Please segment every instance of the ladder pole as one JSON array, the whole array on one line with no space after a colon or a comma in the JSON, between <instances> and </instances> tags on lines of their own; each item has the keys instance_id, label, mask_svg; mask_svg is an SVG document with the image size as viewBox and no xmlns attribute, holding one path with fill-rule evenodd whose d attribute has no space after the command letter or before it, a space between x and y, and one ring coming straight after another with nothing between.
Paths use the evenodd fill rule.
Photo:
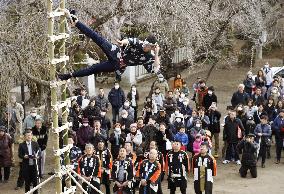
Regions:
<instances>
[{"instance_id":1,"label":"ladder pole","mask_svg":"<svg viewBox=\"0 0 284 194\"><path fill-rule=\"evenodd\" d=\"M61 34L65 33L66 25L66 17L64 16L60 16L59 25L59 33ZM59 43L59 51L60 57L64 57L66 55L66 51L65 46L66 40L64 37ZM62 109L62 125L66 124L68 121L68 110L67 112L68 107L66 106L65 105ZM67 90L66 81L61 87L61 99L62 101L66 101L66 88ZM66 128L63 132L63 142L64 146L67 146L68 144L68 129ZM70 163L69 152L65 152L64 155L64 164L66 165L70 165ZM66 73L66 61L60 63L61 71L62 73ZM67 189L68 188L71 188L71 180L69 176L67 176L65 180ZM60 4L59 8L62 10L66 9L65 8L65 0L60 0Z\"/></svg>"},{"instance_id":2,"label":"ladder pole","mask_svg":"<svg viewBox=\"0 0 284 194\"><path fill-rule=\"evenodd\" d=\"M48 46L48 54L50 69L50 81L52 82L56 81L56 64L51 63L54 58L54 51L55 47L54 42L49 41ZM60 173L61 167L60 160L60 156L54 156L55 178L55 184L56 194L60 194L62 191L62 186ZM57 88L55 87L51 87L51 104L53 108L52 110L52 114L53 128L54 129L58 128L58 112L57 108L54 108L57 103ZM49 36L53 36L54 30L54 18L52 17L48 17L48 34ZM57 133L52 133L53 145L55 150L59 150L59 134ZM53 9L53 0L47 0L47 8L48 14L52 13Z\"/></svg>"}]
</instances>

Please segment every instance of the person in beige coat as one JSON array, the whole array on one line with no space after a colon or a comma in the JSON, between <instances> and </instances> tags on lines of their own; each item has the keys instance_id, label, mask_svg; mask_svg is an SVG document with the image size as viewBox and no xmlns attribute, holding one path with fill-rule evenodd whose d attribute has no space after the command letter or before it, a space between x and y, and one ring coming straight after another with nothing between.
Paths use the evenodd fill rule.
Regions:
<instances>
[{"instance_id":1,"label":"person in beige coat","mask_svg":"<svg viewBox=\"0 0 284 194\"><path fill-rule=\"evenodd\" d=\"M24 116L24 110L22 105L16 101L16 97L15 96L11 96L10 103L8 106L9 114L9 121L15 125L16 131L16 135L21 134L23 133L22 128Z\"/></svg>"}]
</instances>

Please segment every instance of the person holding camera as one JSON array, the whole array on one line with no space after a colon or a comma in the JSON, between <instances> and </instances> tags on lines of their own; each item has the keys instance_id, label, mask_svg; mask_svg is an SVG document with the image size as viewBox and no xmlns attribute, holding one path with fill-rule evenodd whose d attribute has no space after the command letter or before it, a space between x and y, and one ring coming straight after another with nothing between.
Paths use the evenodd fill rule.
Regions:
<instances>
[{"instance_id":1,"label":"person holding camera","mask_svg":"<svg viewBox=\"0 0 284 194\"><path fill-rule=\"evenodd\" d=\"M255 135L253 134L248 134L243 140L238 143L237 148L238 153L242 152L241 166L239 170L240 176L244 178L246 177L248 169L250 172L253 178L256 178L257 176L257 169L256 165L257 161L257 151L258 147L257 143L254 142Z\"/></svg>"},{"instance_id":2,"label":"person holding camera","mask_svg":"<svg viewBox=\"0 0 284 194\"><path fill-rule=\"evenodd\" d=\"M258 158L258 160L261 156L262 160L262 168L265 168L265 163L267 148L271 143L271 142L270 138L272 133L271 128L271 127L268 123L268 116L266 115L262 115L260 118L261 123L257 125L254 131L254 133L256 136L256 142L259 144L260 148Z\"/></svg>"},{"instance_id":3,"label":"person holding camera","mask_svg":"<svg viewBox=\"0 0 284 194\"><path fill-rule=\"evenodd\" d=\"M40 164L38 163L40 154L40 149L39 145L36 141L32 141L33 135L31 130L27 130L24 132L25 140L25 141L19 145L18 152L18 154L19 158L23 160L22 163L22 169L24 177L25 185L25 192L31 191L30 190L31 183L34 187L36 187L38 183L39 169ZM34 194L38 193L37 189L34 193Z\"/></svg>"}]
</instances>

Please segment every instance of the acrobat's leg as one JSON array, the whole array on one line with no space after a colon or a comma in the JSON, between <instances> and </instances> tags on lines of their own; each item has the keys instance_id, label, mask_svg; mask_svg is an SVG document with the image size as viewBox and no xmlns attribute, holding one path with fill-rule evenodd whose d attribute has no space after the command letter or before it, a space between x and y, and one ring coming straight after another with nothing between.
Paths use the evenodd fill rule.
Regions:
<instances>
[{"instance_id":1,"label":"acrobat's leg","mask_svg":"<svg viewBox=\"0 0 284 194\"><path fill-rule=\"evenodd\" d=\"M114 72L116 64L113 62L109 61L105 61L97 64L93 64L92 66L82 69L78 70L79 71L75 71L72 73L64 74L60 74L58 75L59 79L63 80L67 80L71 78L72 77L82 77L87 76L98 73L103 72Z\"/></svg>"},{"instance_id":2,"label":"acrobat's leg","mask_svg":"<svg viewBox=\"0 0 284 194\"><path fill-rule=\"evenodd\" d=\"M96 32L89 27L82 23L83 22L78 21L75 26L83 33L87 36L91 38L103 51L105 53L109 60L119 61L121 54L120 48L116 45L112 44Z\"/></svg>"}]
</instances>

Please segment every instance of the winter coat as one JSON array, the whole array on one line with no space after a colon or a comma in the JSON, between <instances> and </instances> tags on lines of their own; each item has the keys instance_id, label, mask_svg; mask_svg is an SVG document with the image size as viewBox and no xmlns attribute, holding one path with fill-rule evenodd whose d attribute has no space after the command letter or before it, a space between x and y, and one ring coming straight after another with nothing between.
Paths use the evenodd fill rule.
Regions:
<instances>
[{"instance_id":1,"label":"winter coat","mask_svg":"<svg viewBox=\"0 0 284 194\"><path fill-rule=\"evenodd\" d=\"M171 98L167 97L164 101L164 105L166 113L169 115L171 115L175 110L177 106L177 103L175 99L173 98Z\"/></svg>"},{"instance_id":2,"label":"winter coat","mask_svg":"<svg viewBox=\"0 0 284 194\"><path fill-rule=\"evenodd\" d=\"M198 128L195 127L191 128L189 132L190 136L190 139L192 143L193 141L196 137L197 134L201 134L201 136L205 136L205 130L201 128Z\"/></svg>"},{"instance_id":3,"label":"winter coat","mask_svg":"<svg viewBox=\"0 0 284 194\"><path fill-rule=\"evenodd\" d=\"M179 122L175 121L172 125L171 123L169 127L170 129L170 130L173 135L177 134L179 129L180 129L180 127L184 125L183 122Z\"/></svg>"},{"instance_id":4,"label":"winter coat","mask_svg":"<svg viewBox=\"0 0 284 194\"><path fill-rule=\"evenodd\" d=\"M258 112L260 111L256 111L255 113L254 111L253 119L254 117L255 124L259 124L260 122L260 118L262 115L266 115L268 114L264 111L260 113Z\"/></svg>"},{"instance_id":5,"label":"winter coat","mask_svg":"<svg viewBox=\"0 0 284 194\"><path fill-rule=\"evenodd\" d=\"M277 114L275 110L275 106L268 106L268 105L264 107L265 112L266 112L269 119L269 121L274 121L275 117L276 119Z\"/></svg>"},{"instance_id":6,"label":"winter coat","mask_svg":"<svg viewBox=\"0 0 284 194\"><path fill-rule=\"evenodd\" d=\"M12 155L13 155L12 151L12 147L13 141L10 135L6 133L1 137L0 138L0 167L11 167L12 165Z\"/></svg>"},{"instance_id":7,"label":"winter coat","mask_svg":"<svg viewBox=\"0 0 284 194\"><path fill-rule=\"evenodd\" d=\"M182 88L183 82L184 80L180 78L175 78L174 81L174 89L178 88Z\"/></svg>"},{"instance_id":8,"label":"winter coat","mask_svg":"<svg viewBox=\"0 0 284 194\"><path fill-rule=\"evenodd\" d=\"M135 98L134 100L133 98L132 91L128 92L127 96L127 100L128 98L131 103L131 106L134 107L138 107L139 95L138 91L136 91ZM135 100L136 104L136 106L133 106L132 101Z\"/></svg>"},{"instance_id":9,"label":"winter coat","mask_svg":"<svg viewBox=\"0 0 284 194\"><path fill-rule=\"evenodd\" d=\"M80 125L80 123L82 120L82 116L81 117L81 118L78 116L82 115L82 114L82 112L80 111L78 112L73 109L71 109L69 113L68 120L70 122L72 122L72 130L77 131L79 129Z\"/></svg>"},{"instance_id":10,"label":"winter coat","mask_svg":"<svg viewBox=\"0 0 284 194\"><path fill-rule=\"evenodd\" d=\"M159 110L161 107L163 107L164 102L165 98L163 94L162 93L156 94L154 93L152 96L152 98L156 104Z\"/></svg>"},{"instance_id":11,"label":"winter coat","mask_svg":"<svg viewBox=\"0 0 284 194\"><path fill-rule=\"evenodd\" d=\"M36 126L32 128L32 132L33 136L37 138L37 141L41 150L42 151L46 149L48 140L48 129L44 126L42 126L39 130Z\"/></svg>"},{"instance_id":12,"label":"winter coat","mask_svg":"<svg viewBox=\"0 0 284 194\"><path fill-rule=\"evenodd\" d=\"M208 118L209 116L210 124L208 125L208 129L212 134L216 133L220 133L220 125L221 113L218 111L211 111L213 110L209 111Z\"/></svg>"},{"instance_id":13,"label":"winter coat","mask_svg":"<svg viewBox=\"0 0 284 194\"><path fill-rule=\"evenodd\" d=\"M192 108L188 105L185 106L183 103L181 107L180 113L184 115L184 119L189 119L192 114ZM186 116L187 114L187 118Z\"/></svg>"},{"instance_id":14,"label":"winter coat","mask_svg":"<svg viewBox=\"0 0 284 194\"><path fill-rule=\"evenodd\" d=\"M94 145L95 148L97 148L98 143L101 139L102 140L105 142L106 145L108 138L107 134L106 130L105 130L101 128L100 131L100 133L93 134L93 135L94 136L90 137L90 143Z\"/></svg>"},{"instance_id":15,"label":"winter coat","mask_svg":"<svg viewBox=\"0 0 284 194\"><path fill-rule=\"evenodd\" d=\"M128 133L130 129L130 125L135 122L134 121L133 117L132 117L128 115L128 116L129 117L125 118L120 117L118 121L121 125L121 126L125 125L125 133Z\"/></svg>"},{"instance_id":16,"label":"winter coat","mask_svg":"<svg viewBox=\"0 0 284 194\"><path fill-rule=\"evenodd\" d=\"M86 127L82 125L76 132L78 144L78 147L82 148L88 143L90 143L90 140L93 135L94 131L93 133L93 128L92 128L89 126Z\"/></svg>"},{"instance_id":17,"label":"winter coat","mask_svg":"<svg viewBox=\"0 0 284 194\"><path fill-rule=\"evenodd\" d=\"M256 126L255 122L252 120L247 120L245 127L244 125L245 129L245 135L247 135L251 133L255 133L254 132Z\"/></svg>"},{"instance_id":18,"label":"winter coat","mask_svg":"<svg viewBox=\"0 0 284 194\"><path fill-rule=\"evenodd\" d=\"M266 67L262 68L263 72L264 72L266 81L266 85L271 85L271 84L273 81L273 72L270 67L268 68L264 68Z\"/></svg>"},{"instance_id":19,"label":"winter coat","mask_svg":"<svg viewBox=\"0 0 284 194\"><path fill-rule=\"evenodd\" d=\"M257 149L258 147L256 143L247 142L246 140L242 140L242 141L238 143L237 148L238 153L241 153L242 151L242 157L241 161L242 165L249 166L256 166L257 160Z\"/></svg>"},{"instance_id":20,"label":"winter coat","mask_svg":"<svg viewBox=\"0 0 284 194\"><path fill-rule=\"evenodd\" d=\"M107 132L108 134L108 132L111 128L111 124L110 120L107 116L101 117L103 116L100 116L101 128L105 129Z\"/></svg>"},{"instance_id":21,"label":"winter coat","mask_svg":"<svg viewBox=\"0 0 284 194\"><path fill-rule=\"evenodd\" d=\"M187 87L182 87L181 90L181 92L185 94L186 98L189 94L189 88Z\"/></svg>"},{"instance_id":22,"label":"winter coat","mask_svg":"<svg viewBox=\"0 0 284 194\"><path fill-rule=\"evenodd\" d=\"M208 108L212 105L212 101L213 102L217 103L217 97L213 92L212 95L209 95L208 93L204 96L203 103L203 104L206 110L210 109Z\"/></svg>"},{"instance_id":23,"label":"winter coat","mask_svg":"<svg viewBox=\"0 0 284 194\"><path fill-rule=\"evenodd\" d=\"M165 96L166 94L169 90L169 86L166 80L165 80L161 82L160 81L156 81L153 88L159 87L161 93Z\"/></svg>"},{"instance_id":24,"label":"winter coat","mask_svg":"<svg viewBox=\"0 0 284 194\"><path fill-rule=\"evenodd\" d=\"M119 110L119 116L121 116L122 110L125 110L129 113L127 114L133 118L134 118L134 112L135 112L133 107L129 106L129 107L122 106Z\"/></svg>"},{"instance_id":25,"label":"winter coat","mask_svg":"<svg viewBox=\"0 0 284 194\"><path fill-rule=\"evenodd\" d=\"M245 92L241 93L238 91L234 93L231 99L231 103L233 107L235 107L239 104L241 104L246 105L248 101L249 97L249 95Z\"/></svg>"},{"instance_id":26,"label":"winter coat","mask_svg":"<svg viewBox=\"0 0 284 194\"><path fill-rule=\"evenodd\" d=\"M274 120L273 123L272 127L274 132L275 132L275 136L279 136L280 133L282 128L284 127L284 119L282 118L278 115Z\"/></svg>"},{"instance_id":27,"label":"winter coat","mask_svg":"<svg viewBox=\"0 0 284 194\"><path fill-rule=\"evenodd\" d=\"M265 99L262 95L258 96L255 94L251 96L253 97L252 98L255 105L258 105L263 104L264 106L265 100Z\"/></svg>"},{"instance_id":28,"label":"winter coat","mask_svg":"<svg viewBox=\"0 0 284 194\"><path fill-rule=\"evenodd\" d=\"M189 139L187 134L186 133L182 133L178 132L174 137L174 140L180 141L182 144L182 145L187 146L188 142L189 144Z\"/></svg>"},{"instance_id":29,"label":"winter coat","mask_svg":"<svg viewBox=\"0 0 284 194\"><path fill-rule=\"evenodd\" d=\"M104 109L108 109L109 107L109 103L108 99L104 96L98 95L99 96L95 96L95 102L96 106L101 110Z\"/></svg>"},{"instance_id":30,"label":"winter coat","mask_svg":"<svg viewBox=\"0 0 284 194\"><path fill-rule=\"evenodd\" d=\"M160 116L162 115L158 114L155 120L157 121L155 122L159 124L163 122L164 123L168 126L170 123L170 119L168 115L166 113L165 116Z\"/></svg>"},{"instance_id":31,"label":"winter coat","mask_svg":"<svg viewBox=\"0 0 284 194\"><path fill-rule=\"evenodd\" d=\"M245 87L244 91L249 94L253 93L252 92L253 87L255 87L255 82L252 78L248 78L244 80L243 83L245 86Z\"/></svg>"},{"instance_id":32,"label":"winter coat","mask_svg":"<svg viewBox=\"0 0 284 194\"><path fill-rule=\"evenodd\" d=\"M100 115L100 109L98 107L94 106L92 106L88 105L83 111L84 118L88 118L88 120L89 120L91 127L95 117L99 117Z\"/></svg>"},{"instance_id":33,"label":"winter coat","mask_svg":"<svg viewBox=\"0 0 284 194\"><path fill-rule=\"evenodd\" d=\"M260 77L256 76L255 79L255 83L256 87L261 87L259 88L266 86L266 78L264 77L263 76L261 81Z\"/></svg>"},{"instance_id":34,"label":"winter coat","mask_svg":"<svg viewBox=\"0 0 284 194\"><path fill-rule=\"evenodd\" d=\"M126 137L126 142L133 142L133 145L134 149L138 147L142 144L142 134L138 129L136 133L137 134L135 134L133 139L131 139L131 133L128 133Z\"/></svg>"},{"instance_id":35,"label":"winter coat","mask_svg":"<svg viewBox=\"0 0 284 194\"><path fill-rule=\"evenodd\" d=\"M258 142L259 142L260 139L265 142L269 139L270 139L270 137L272 133L271 126L268 124L258 124L255 129L254 132L254 133L256 136L256 137L255 141ZM262 136L258 136L258 133L262 133Z\"/></svg>"},{"instance_id":36,"label":"winter coat","mask_svg":"<svg viewBox=\"0 0 284 194\"><path fill-rule=\"evenodd\" d=\"M202 142L201 139L199 141L195 140L193 143L193 150L194 154L196 154L200 153L200 147Z\"/></svg>"},{"instance_id":37,"label":"winter coat","mask_svg":"<svg viewBox=\"0 0 284 194\"><path fill-rule=\"evenodd\" d=\"M199 107L201 106L204 107L204 98L205 96L208 92L208 88L206 87L204 88L198 88L196 92L196 106Z\"/></svg>"},{"instance_id":38,"label":"winter coat","mask_svg":"<svg viewBox=\"0 0 284 194\"><path fill-rule=\"evenodd\" d=\"M29 115L24 119L24 123L23 127L24 131L26 129L32 129L35 125L35 120L38 119L42 119L40 115L36 115L36 117L31 117L33 116Z\"/></svg>"},{"instance_id":39,"label":"winter coat","mask_svg":"<svg viewBox=\"0 0 284 194\"><path fill-rule=\"evenodd\" d=\"M160 130L156 133L156 137L155 141L157 142L158 150L162 152L164 155L166 152L166 143L167 141L163 139L164 135ZM170 141L174 140L173 139L173 135L167 128L165 131L166 138Z\"/></svg>"},{"instance_id":40,"label":"winter coat","mask_svg":"<svg viewBox=\"0 0 284 194\"><path fill-rule=\"evenodd\" d=\"M119 87L117 90L114 88L111 89L108 95L108 99L112 106L112 107L117 108L118 108L122 107L125 100L125 95L123 90Z\"/></svg>"},{"instance_id":41,"label":"winter coat","mask_svg":"<svg viewBox=\"0 0 284 194\"><path fill-rule=\"evenodd\" d=\"M233 120L229 118L226 118L225 125L224 124L223 138L226 142L231 143L237 143L239 141L238 132L238 128L240 128L243 134L244 132L244 128L243 124L240 119L236 118Z\"/></svg>"},{"instance_id":42,"label":"winter coat","mask_svg":"<svg viewBox=\"0 0 284 194\"><path fill-rule=\"evenodd\" d=\"M121 132L120 136L119 134L119 139L118 139L119 141L117 145L116 142L117 144L116 139L114 131L111 135L110 133L109 141L111 145L111 152L113 156L114 159L116 159L118 155L119 151L120 148L123 147L126 139L126 134L123 132Z\"/></svg>"},{"instance_id":43,"label":"winter coat","mask_svg":"<svg viewBox=\"0 0 284 194\"><path fill-rule=\"evenodd\" d=\"M158 131L158 130L155 126L151 125L146 125L144 129L143 136L144 134L145 140L143 143L145 143L145 149L148 150L149 148L150 142L156 139L156 135Z\"/></svg>"}]
</instances>

